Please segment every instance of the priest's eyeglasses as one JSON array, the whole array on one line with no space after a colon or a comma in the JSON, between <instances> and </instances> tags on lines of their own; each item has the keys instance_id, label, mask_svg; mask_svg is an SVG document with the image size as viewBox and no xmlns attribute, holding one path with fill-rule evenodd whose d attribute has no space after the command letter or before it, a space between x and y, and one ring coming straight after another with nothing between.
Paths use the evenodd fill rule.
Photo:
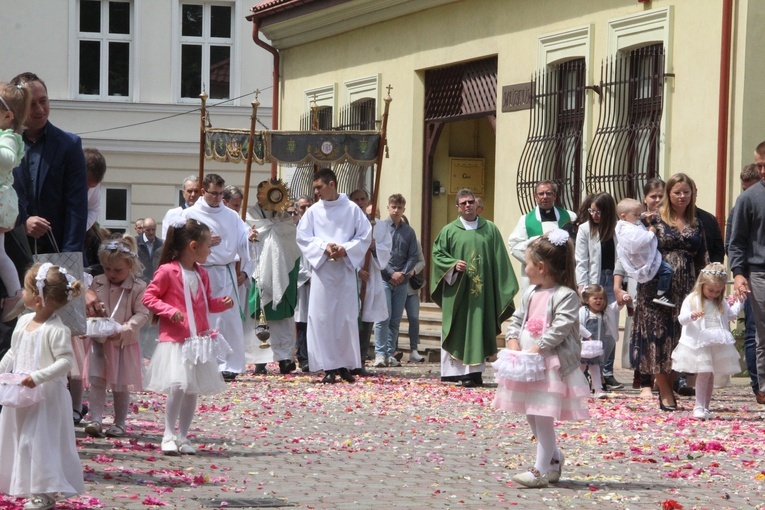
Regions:
<instances>
[{"instance_id":1,"label":"priest's eyeglasses","mask_svg":"<svg viewBox=\"0 0 765 510\"><path fill-rule=\"evenodd\" d=\"M459 206L463 207L467 205L474 205L476 201L473 198L472 200L468 199L470 200L465 200L459 203Z\"/></svg>"}]
</instances>

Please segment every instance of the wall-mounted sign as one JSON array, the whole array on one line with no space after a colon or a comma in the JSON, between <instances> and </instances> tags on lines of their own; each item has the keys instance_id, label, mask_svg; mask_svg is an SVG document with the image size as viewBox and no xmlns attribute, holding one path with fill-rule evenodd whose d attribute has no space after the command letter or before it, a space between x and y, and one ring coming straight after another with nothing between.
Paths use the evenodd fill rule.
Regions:
<instances>
[{"instance_id":1,"label":"wall-mounted sign","mask_svg":"<svg viewBox=\"0 0 765 510\"><path fill-rule=\"evenodd\" d=\"M502 87L502 112L509 112L530 109L533 98L533 82L521 83Z\"/></svg>"},{"instance_id":2,"label":"wall-mounted sign","mask_svg":"<svg viewBox=\"0 0 765 510\"><path fill-rule=\"evenodd\" d=\"M474 194L481 195L484 193L484 160L480 158L449 158L450 168L449 195L455 194L460 190L464 188L471 189Z\"/></svg>"}]
</instances>

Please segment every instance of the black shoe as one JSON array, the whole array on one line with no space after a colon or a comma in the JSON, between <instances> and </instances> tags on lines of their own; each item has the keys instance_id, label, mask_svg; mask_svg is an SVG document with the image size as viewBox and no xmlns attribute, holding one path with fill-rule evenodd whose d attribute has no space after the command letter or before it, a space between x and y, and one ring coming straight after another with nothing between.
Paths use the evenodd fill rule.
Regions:
<instances>
[{"instance_id":1,"label":"black shoe","mask_svg":"<svg viewBox=\"0 0 765 510\"><path fill-rule=\"evenodd\" d=\"M85 404L83 404L80 411L73 411L73 419L74 425L79 425L82 421L84 417L89 411L89 407Z\"/></svg>"},{"instance_id":2,"label":"black shoe","mask_svg":"<svg viewBox=\"0 0 765 510\"><path fill-rule=\"evenodd\" d=\"M323 383L328 384L326 383L332 384L336 383L336 376L334 371L327 371L324 377L321 381Z\"/></svg>"},{"instance_id":3,"label":"black shoe","mask_svg":"<svg viewBox=\"0 0 765 510\"><path fill-rule=\"evenodd\" d=\"M396 360L400 362L403 357L403 352L399 351L395 351L393 355L393 356Z\"/></svg>"},{"instance_id":4,"label":"black shoe","mask_svg":"<svg viewBox=\"0 0 765 510\"><path fill-rule=\"evenodd\" d=\"M301 371L304 373L310 372L310 368L308 364L307 363L301 366Z\"/></svg>"},{"instance_id":5,"label":"black shoe","mask_svg":"<svg viewBox=\"0 0 765 510\"><path fill-rule=\"evenodd\" d=\"M687 383L687 379L684 375L677 377L674 385L674 389L679 395L684 396L695 396L695 388L688 385Z\"/></svg>"},{"instance_id":6,"label":"black shoe","mask_svg":"<svg viewBox=\"0 0 765 510\"><path fill-rule=\"evenodd\" d=\"M658 397L659 401L660 410L667 412L673 412L677 410L677 406L676 402L672 405L667 405L665 406L662 401L661 395L660 392ZM673 402L674 400L674 395L673 397Z\"/></svg>"},{"instance_id":7,"label":"black shoe","mask_svg":"<svg viewBox=\"0 0 765 510\"><path fill-rule=\"evenodd\" d=\"M347 368L341 368L337 370L337 371L340 377L347 382L351 383L355 383L355 379L352 374L351 374Z\"/></svg>"},{"instance_id":8,"label":"black shoe","mask_svg":"<svg viewBox=\"0 0 765 510\"><path fill-rule=\"evenodd\" d=\"M222 371L221 374L225 382L231 382L235 381L238 374L228 371Z\"/></svg>"},{"instance_id":9,"label":"black shoe","mask_svg":"<svg viewBox=\"0 0 765 510\"><path fill-rule=\"evenodd\" d=\"M355 376L364 377L370 377L374 375L373 373L369 371L362 367L363 368L359 368L351 370L350 373Z\"/></svg>"},{"instance_id":10,"label":"black shoe","mask_svg":"<svg viewBox=\"0 0 765 510\"><path fill-rule=\"evenodd\" d=\"M609 376L604 376L604 385L606 389L610 391L624 388L624 385L615 379L614 375Z\"/></svg>"},{"instance_id":11,"label":"black shoe","mask_svg":"<svg viewBox=\"0 0 765 510\"><path fill-rule=\"evenodd\" d=\"M465 377L461 382L461 385L466 388L480 387L483 386L482 373L471 373L470 375Z\"/></svg>"},{"instance_id":12,"label":"black shoe","mask_svg":"<svg viewBox=\"0 0 765 510\"><path fill-rule=\"evenodd\" d=\"M296 366L293 360L280 360L279 363L280 374L288 374L296 370Z\"/></svg>"},{"instance_id":13,"label":"black shoe","mask_svg":"<svg viewBox=\"0 0 765 510\"><path fill-rule=\"evenodd\" d=\"M256 364L254 373L257 375L267 375L266 365L267 364L264 363L260 364ZM281 364L280 367L281 369Z\"/></svg>"}]
</instances>

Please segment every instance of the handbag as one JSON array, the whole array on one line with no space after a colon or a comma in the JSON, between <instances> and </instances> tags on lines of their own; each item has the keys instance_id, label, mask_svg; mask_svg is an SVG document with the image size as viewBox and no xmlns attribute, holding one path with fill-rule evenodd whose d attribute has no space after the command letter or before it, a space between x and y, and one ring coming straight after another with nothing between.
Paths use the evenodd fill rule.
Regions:
<instances>
[{"instance_id":1,"label":"handbag","mask_svg":"<svg viewBox=\"0 0 765 510\"><path fill-rule=\"evenodd\" d=\"M26 407L41 401L43 395L39 386L33 388L29 388L21 385L21 381L29 374L21 373L4 373L0 375L0 405L6 407L11 407L15 408Z\"/></svg>"},{"instance_id":2,"label":"handbag","mask_svg":"<svg viewBox=\"0 0 765 510\"><path fill-rule=\"evenodd\" d=\"M210 330L198 333L194 314L189 285L181 270L181 277L183 284L186 309L186 315L188 319L191 336L185 339L182 347L181 354L183 361L192 365L203 364L216 361L222 359L233 351L227 341L219 332L217 323L215 330ZM209 311L204 284L199 273L195 272L198 283L204 299L206 313L209 317Z\"/></svg>"},{"instance_id":3,"label":"handbag","mask_svg":"<svg viewBox=\"0 0 765 510\"><path fill-rule=\"evenodd\" d=\"M425 283L425 279L422 272L417 273L410 277L409 282L411 286L414 290L418 290L423 287Z\"/></svg>"},{"instance_id":4,"label":"handbag","mask_svg":"<svg viewBox=\"0 0 765 510\"><path fill-rule=\"evenodd\" d=\"M126 290L123 288L110 317L87 317L87 332L86 336L91 337L99 343L104 343L108 337L121 332L122 330L122 325L113 318L120 304Z\"/></svg>"},{"instance_id":5,"label":"handbag","mask_svg":"<svg viewBox=\"0 0 765 510\"><path fill-rule=\"evenodd\" d=\"M507 349L504 349L499 352L497 360L493 364L497 377L519 382L533 382L545 379L546 375L546 367L544 358L541 354Z\"/></svg>"},{"instance_id":6,"label":"handbag","mask_svg":"<svg viewBox=\"0 0 765 510\"><path fill-rule=\"evenodd\" d=\"M26 407L41 401L43 396L40 385L30 388L20 384L27 377L27 373L13 372L0 374L0 405L15 408ZM36 334L34 363L35 371L39 365L40 339L45 326L43 325ZM15 369L15 358L14 361L14 366L12 370Z\"/></svg>"},{"instance_id":7,"label":"handbag","mask_svg":"<svg viewBox=\"0 0 765 510\"><path fill-rule=\"evenodd\" d=\"M46 232L56 252L43 254L33 253L34 262L48 262L61 267L66 268L67 272L79 280L83 280L83 258L81 252L60 252L56 242L50 230ZM64 306L56 311L56 313L62 321L70 330L72 336L78 336L87 334L87 329L85 297L85 293L83 291L78 297L74 297Z\"/></svg>"},{"instance_id":8,"label":"handbag","mask_svg":"<svg viewBox=\"0 0 765 510\"><path fill-rule=\"evenodd\" d=\"M580 357L583 359L590 359L605 355L604 352L603 342L598 340L587 340L581 342L581 352Z\"/></svg>"}]
</instances>

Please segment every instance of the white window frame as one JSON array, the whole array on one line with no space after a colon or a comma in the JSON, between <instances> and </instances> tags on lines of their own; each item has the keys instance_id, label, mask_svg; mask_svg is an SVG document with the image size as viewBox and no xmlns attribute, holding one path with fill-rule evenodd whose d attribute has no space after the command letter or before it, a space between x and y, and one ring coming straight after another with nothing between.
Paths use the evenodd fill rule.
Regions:
<instances>
[{"instance_id":1,"label":"white window frame","mask_svg":"<svg viewBox=\"0 0 765 510\"><path fill-rule=\"evenodd\" d=\"M130 185L108 185L101 183L101 208L98 220L100 226L107 229L118 228L123 229L127 232L130 232L131 225L132 189ZM124 221L106 220L107 201L107 190L126 190L126 208L125 215L126 219Z\"/></svg>"},{"instance_id":2,"label":"white window frame","mask_svg":"<svg viewBox=\"0 0 765 510\"><path fill-rule=\"evenodd\" d=\"M376 113L379 117L380 89L380 74L361 78L344 82L345 90L345 104L349 105L360 99L371 98L375 99L376 103Z\"/></svg>"},{"instance_id":3,"label":"white window frame","mask_svg":"<svg viewBox=\"0 0 765 510\"><path fill-rule=\"evenodd\" d=\"M201 43L207 51L202 51L202 66L206 73L202 78L204 91L209 94L209 46L213 45L217 46L226 45L230 46L230 78L229 100L225 100L227 106L240 106L241 99L232 99L240 96L240 89L241 73L239 64L241 59L240 41L242 28L246 24L236 22L244 18L243 2L231 0L227 1L173 0L171 14L171 28L173 44L171 53L172 59L171 92L170 96L178 103L189 104L199 104L199 97L181 97L181 46L186 43L197 44ZM204 35L209 32L210 9L213 5L230 7L232 14L231 39L214 38ZM203 36L191 38L182 36L180 18L183 4L192 5L202 5L204 14L203 19ZM223 99L209 99L213 104Z\"/></svg>"},{"instance_id":4,"label":"white window frame","mask_svg":"<svg viewBox=\"0 0 765 510\"><path fill-rule=\"evenodd\" d=\"M626 52L642 46L658 43L662 43L664 48L665 56L664 68L666 73L673 73L672 57L671 32L673 13L673 6L652 10L608 21L608 30L607 49L609 57L614 56L621 52ZM666 143L671 129L670 115L672 94L668 93L670 87L665 82L663 93L663 107L660 131L658 165L658 177L664 176L665 168L669 168L669 159L670 145Z\"/></svg>"},{"instance_id":5,"label":"white window frame","mask_svg":"<svg viewBox=\"0 0 765 510\"><path fill-rule=\"evenodd\" d=\"M132 102L137 95L140 78L137 73L139 66L135 66L135 55L139 54L138 39L135 34L139 33L138 22L140 15L141 0L125 0L130 6L130 34L111 34L103 32L104 27L108 27L108 6L109 0L101 0L102 16L101 15L102 30L101 34L91 33L80 33L79 28L80 8L81 0L70 0L69 19L70 31L69 54L72 55L69 77L70 97L82 100L102 100L118 102ZM130 77L127 96L108 95L108 42L128 42L130 46L128 68ZM101 43L100 78L100 94L79 94L80 49L79 45L80 41L97 41Z\"/></svg>"},{"instance_id":6,"label":"white window frame","mask_svg":"<svg viewBox=\"0 0 765 510\"><path fill-rule=\"evenodd\" d=\"M304 91L304 101L305 103L303 111L309 111L314 104L319 107L323 107L328 106L332 108L332 125L334 126L338 115L337 110L337 84L333 84L309 89Z\"/></svg>"}]
</instances>

